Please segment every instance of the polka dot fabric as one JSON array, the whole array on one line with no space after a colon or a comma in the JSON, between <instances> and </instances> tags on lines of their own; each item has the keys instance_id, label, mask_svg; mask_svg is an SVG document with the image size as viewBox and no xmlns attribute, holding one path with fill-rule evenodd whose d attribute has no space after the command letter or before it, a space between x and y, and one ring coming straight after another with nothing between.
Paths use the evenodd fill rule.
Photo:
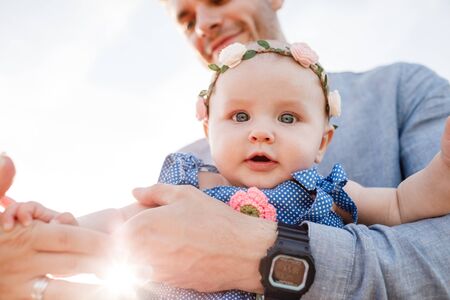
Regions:
<instances>
[{"instance_id":1,"label":"polka dot fabric","mask_svg":"<svg viewBox=\"0 0 450 300\"><path fill-rule=\"evenodd\" d=\"M351 214L355 223L357 219L357 209L354 203L342 188L347 182L347 177L341 165L335 164L329 176L323 177L318 174L315 167L305 170L298 171L292 174L292 179L284 182L271 189L261 189L268 198L270 203L276 208L278 221L284 223L298 225L305 220L336 227L344 227L343 219L332 210L333 203ZM158 182L170 184L189 184L198 188L198 171L218 172L215 167L203 164L201 160L191 154L181 153L176 153L168 156L165 161ZM165 295L163 299L222 299L226 300L249 299L256 299L254 294L238 291L229 291L217 293L200 293L188 290L170 288L164 285L158 285L156 294ZM246 191L246 188L227 186L220 186L204 190L205 193L227 204L233 194L240 190Z\"/></svg>"}]
</instances>

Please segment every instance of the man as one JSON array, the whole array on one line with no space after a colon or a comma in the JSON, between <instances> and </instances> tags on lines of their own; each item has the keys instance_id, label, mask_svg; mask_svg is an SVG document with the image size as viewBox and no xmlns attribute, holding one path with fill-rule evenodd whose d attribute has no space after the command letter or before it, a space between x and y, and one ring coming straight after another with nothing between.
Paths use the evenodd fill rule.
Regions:
<instances>
[{"instance_id":1,"label":"man","mask_svg":"<svg viewBox=\"0 0 450 300\"><path fill-rule=\"evenodd\" d=\"M398 64L359 74L330 74L331 89L336 88L342 93L344 113L336 122L339 128L321 167L322 172L328 172L334 162L342 162L350 178L369 186L397 186L402 179L423 168L437 152L445 118L450 114L450 88L447 82L421 66ZM206 291L237 289L262 293L261 275L258 269L261 260L277 238L275 226L259 220L232 214L226 206L213 201L197 190L182 186L155 186L134 191L136 197L142 204L163 205L158 209L145 211L127 223L123 232L138 262L154 266L155 278L176 286ZM305 297L309 299L352 298L450 298L450 273L447 267L450 263L447 253L450 243L450 216L390 228L383 226L374 226L369 229L364 226L348 225L345 231L308 222L311 249L316 271L314 282ZM283 0L166 0L168 11L182 29L189 41L206 63L214 62L223 47L233 42L244 42L260 39L284 39L276 14L283 4ZM205 139L183 149L197 154L208 161L209 153Z\"/></svg>"},{"instance_id":2,"label":"man","mask_svg":"<svg viewBox=\"0 0 450 300\"><path fill-rule=\"evenodd\" d=\"M264 288L260 281L261 277L259 266L267 251L279 238L275 224L238 214L192 187L157 185L146 189L135 189L135 196L141 203L161 206L143 212L128 221L121 233L127 243L136 263L153 267L153 279L180 287L206 291L233 289L262 293ZM342 162L351 178L367 185L395 186L405 177L422 168L438 150L440 136L445 117L450 114L450 90L447 82L425 68L407 65L395 65L362 74L331 74L331 84L342 92L345 110L338 122L340 128L322 166L329 171L330 162ZM369 229L363 226L349 225L344 230L308 223L309 244L316 272L313 283L304 297L309 299L324 298L449 298L450 274L447 267L450 263L447 253L450 243L449 224L450 216L389 228L377 225ZM276 14L283 4L283 0L203 0L167 0L168 10L184 30L187 37L206 62L214 61L221 48L234 41L244 42L261 38L284 40ZM208 150L203 140L186 149L206 154ZM62 290L61 284L51 282L47 291Z\"/></svg>"}]
</instances>

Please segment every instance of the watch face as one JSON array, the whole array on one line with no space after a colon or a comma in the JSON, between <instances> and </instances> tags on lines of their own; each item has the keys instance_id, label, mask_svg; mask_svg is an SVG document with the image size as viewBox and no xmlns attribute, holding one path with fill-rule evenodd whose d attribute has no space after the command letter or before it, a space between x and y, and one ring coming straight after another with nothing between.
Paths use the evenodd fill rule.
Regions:
<instances>
[{"instance_id":1,"label":"watch face","mask_svg":"<svg viewBox=\"0 0 450 300\"><path fill-rule=\"evenodd\" d=\"M309 268L309 264L306 260L299 258L283 255L277 255L272 261L269 277L269 281L272 286L286 289L294 291L299 291L304 288Z\"/></svg>"}]
</instances>

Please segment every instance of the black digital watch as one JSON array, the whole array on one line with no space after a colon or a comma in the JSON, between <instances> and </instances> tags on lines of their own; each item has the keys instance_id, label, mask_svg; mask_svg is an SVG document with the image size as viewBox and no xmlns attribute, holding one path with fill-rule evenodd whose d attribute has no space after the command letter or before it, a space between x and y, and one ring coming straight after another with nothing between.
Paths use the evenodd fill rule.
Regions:
<instances>
[{"instance_id":1,"label":"black digital watch","mask_svg":"<svg viewBox=\"0 0 450 300\"><path fill-rule=\"evenodd\" d=\"M309 245L308 228L306 224L299 226L278 223L277 238L273 246L268 249L266 257L261 260L259 268L262 278L262 282L264 289L264 295L261 299L268 300L296 300L300 299L302 295L308 291L314 280L315 274L315 268Z\"/></svg>"}]
</instances>

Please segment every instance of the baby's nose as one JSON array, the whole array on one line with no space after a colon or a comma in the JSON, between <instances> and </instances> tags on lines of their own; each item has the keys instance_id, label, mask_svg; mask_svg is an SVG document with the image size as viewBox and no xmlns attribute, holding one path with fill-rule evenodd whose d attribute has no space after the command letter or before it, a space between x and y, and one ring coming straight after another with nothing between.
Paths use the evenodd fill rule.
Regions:
<instances>
[{"instance_id":1,"label":"baby's nose","mask_svg":"<svg viewBox=\"0 0 450 300\"><path fill-rule=\"evenodd\" d=\"M251 131L249 135L249 141L253 143L267 143L272 144L274 141L274 134L271 132L267 130L266 130L255 129Z\"/></svg>"}]
</instances>

